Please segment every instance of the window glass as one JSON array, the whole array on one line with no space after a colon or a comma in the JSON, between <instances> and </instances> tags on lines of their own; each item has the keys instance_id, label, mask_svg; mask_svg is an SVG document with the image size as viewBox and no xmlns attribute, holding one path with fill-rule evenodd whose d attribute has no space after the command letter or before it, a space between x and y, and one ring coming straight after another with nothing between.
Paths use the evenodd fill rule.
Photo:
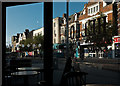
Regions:
<instances>
[{"instance_id":1,"label":"window glass","mask_svg":"<svg viewBox=\"0 0 120 86\"><path fill-rule=\"evenodd\" d=\"M90 14L90 8L88 11L88 14Z\"/></svg>"},{"instance_id":2,"label":"window glass","mask_svg":"<svg viewBox=\"0 0 120 86\"><path fill-rule=\"evenodd\" d=\"M94 8L94 13L95 11L95 6Z\"/></svg>"},{"instance_id":3,"label":"window glass","mask_svg":"<svg viewBox=\"0 0 120 86\"><path fill-rule=\"evenodd\" d=\"M55 24L54 22L54 26L55 28Z\"/></svg>"},{"instance_id":4,"label":"window glass","mask_svg":"<svg viewBox=\"0 0 120 86\"><path fill-rule=\"evenodd\" d=\"M91 9L91 14L92 12L92 7Z\"/></svg>"},{"instance_id":5,"label":"window glass","mask_svg":"<svg viewBox=\"0 0 120 86\"><path fill-rule=\"evenodd\" d=\"M96 11L98 11L98 6L96 6Z\"/></svg>"},{"instance_id":6,"label":"window glass","mask_svg":"<svg viewBox=\"0 0 120 86\"><path fill-rule=\"evenodd\" d=\"M54 39L54 43L56 43L56 39Z\"/></svg>"}]
</instances>

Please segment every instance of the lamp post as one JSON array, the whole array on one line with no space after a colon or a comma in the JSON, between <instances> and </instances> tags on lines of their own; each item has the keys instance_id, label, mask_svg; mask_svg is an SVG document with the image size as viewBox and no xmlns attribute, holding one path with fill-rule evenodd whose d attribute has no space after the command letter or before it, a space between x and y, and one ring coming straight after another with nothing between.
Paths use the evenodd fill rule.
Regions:
<instances>
[{"instance_id":1,"label":"lamp post","mask_svg":"<svg viewBox=\"0 0 120 86\"><path fill-rule=\"evenodd\" d=\"M27 46L29 50L30 44L27 45ZM28 55L29 57L29 52Z\"/></svg>"},{"instance_id":2,"label":"lamp post","mask_svg":"<svg viewBox=\"0 0 120 86\"><path fill-rule=\"evenodd\" d=\"M33 45L33 53L34 51L34 49L36 45L34 43ZM36 54L32 55L34 56Z\"/></svg>"},{"instance_id":3,"label":"lamp post","mask_svg":"<svg viewBox=\"0 0 120 86\"><path fill-rule=\"evenodd\" d=\"M27 46L29 49L30 45L30 44L28 44Z\"/></svg>"},{"instance_id":4,"label":"lamp post","mask_svg":"<svg viewBox=\"0 0 120 86\"><path fill-rule=\"evenodd\" d=\"M24 48L24 44L22 44L22 48Z\"/></svg>"},{"instance_id":5,"label":"lamp post","mask_svg":"<svg viewBox=\"0 0 120 86\"><path fill-rule=\"evenodd\" d=\"M22 48L24 48L24 44L22 44ZM23 51L22 52L23 54ZM22 55L22 57L23 57L23 56Z\"/></svg>"},{"instance_id":6,"label":"lamp post","mask_svg":"<svg viewBox=\"0 0 120 86\"><path fill-rule=\"evenodd\" d=\"M67 59L70 59L69 54L69 46L68 35L69 31L68 33L69 29L68 31L69 22L68 24L69 18L68 20L69 14L69 0L67 0L67 9L66 22L66 55Z\"/></svg>"},{"instance_id":7,"label":"lamp post","mask_svg":"<svg viewBox=\"0 0 120 86\"><path fill-rule=\"evenodd\" d=\"M20 57L19 46L20 45L16 45L17 49L16 50L18 54L18 59Z\"/></svg>"},{"instance_id":8,"label":"lamp post","mask_svg":"<svg viewBox=\"0 0 120 86\"><path fill-rule=\"evenodd\" d=\"M41 48L41 44L38 44L38 47ZM40 48L39 50L39 58L40 56ZM42 58L42 57L41 56L41 58Z\"/></svg>"}]
</instances>

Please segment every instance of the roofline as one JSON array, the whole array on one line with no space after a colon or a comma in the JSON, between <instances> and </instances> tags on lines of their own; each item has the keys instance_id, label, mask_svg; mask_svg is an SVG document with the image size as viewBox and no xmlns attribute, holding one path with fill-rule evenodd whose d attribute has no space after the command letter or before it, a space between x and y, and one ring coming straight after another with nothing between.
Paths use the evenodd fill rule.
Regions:
<instances>
[{"instance_id":1,"label":"roofline","mask_svg":"<svg viewBox=\"0 0 120 86\"><path fill-rule=\"evenodd\" d=\"M60 18L62 17L56 17L52 19Z\"/></svg>"}]
</instances>

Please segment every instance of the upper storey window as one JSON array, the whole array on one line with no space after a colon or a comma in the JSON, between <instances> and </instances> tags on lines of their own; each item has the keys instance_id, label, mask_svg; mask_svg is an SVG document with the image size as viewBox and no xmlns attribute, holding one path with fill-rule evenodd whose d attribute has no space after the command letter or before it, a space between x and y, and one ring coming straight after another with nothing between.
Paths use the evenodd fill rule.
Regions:
<instances>
[{"instance_id":1,"label":"upper storey window","mask_svg":"<svg viewBox=\"0 0 120 86\"><path fill-rule=\"evenodd\" d=\"M99 13L99 3L95 3L97 4L92 5L86 8L88 8L88 15L93 16L91 15L95 15L98 11Z\"/></svg>"},{"instance_id":2,"label":"upper storey window","mask_svg":"<svg viewBox=\"0 0 120 86\"><path fill-rule=\"evenodd\" d=\"M66 24L66 18L63 19L63 24Z\"/></svg>"},{"instance_id":3,"label":"upper storey window","mask_svg":"<svg viewBox=\"0 0 120 86\"><path fill-rule=\"evenodd\" d=\"M94 8L94 13L95 11L95 6Z\"/></svg>"},{"instance_id":4,"label":"upper storey window","mask_svg":"<svg viewBox=\"0 0 120 86\"><path fill-rule=\"evenodd\" d=\"M56 23L54 23L54 28L56 25Z\"/></svg>"},{"instance_id":5,"label":"upper storey window","mask_svg":"<svg viewBox=\"0 0 120 86\"><path fill-rule=\"evenodd\" d=\"M88 14L90 14L90 9L88 9Z\"/></svg>"},{"instance_id":6,"label":"upper storey window","mask_svg":"<svg viewBox=\"0 0 120 86\"><path fill-rule=\"evenodd\" d=\"M96 11L98 11L98 6L96 6Z\"/></svg>"}]
</instances>

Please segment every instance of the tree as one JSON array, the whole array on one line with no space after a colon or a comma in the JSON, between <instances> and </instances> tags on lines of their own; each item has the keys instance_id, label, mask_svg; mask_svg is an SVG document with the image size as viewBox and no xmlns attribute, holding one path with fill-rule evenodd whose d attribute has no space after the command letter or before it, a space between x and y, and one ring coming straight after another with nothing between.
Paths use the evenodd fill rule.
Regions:
<instances>
[{"instance_id":1,"label":"tree","mask_svg":"<svg viewBox=\"0 0 120 86\"><path fill-rule=\"evenodd\" d=\"M39 35L34 37L33 41L34 42L32 43L37 45L36 48L39 48L38 45L41 44L41 49L43 49L44 41L44 35L43 37L40 33Z\"/></svg>"},{"instance_id":2,"label":"tree","mask_svg":"<svg viewBox=\"0 0 120 86\"><path fill-rule=\"evenodd\" d=\"M33 49L32 50L33 39L27 38L29 39L23 40L19 43L21 44L20 49L22 51L32 51ZM24 44L24 47L22 47L22 44ZM29 43L30 46L29 47L27 46Z\"/></svg>"},{"instance_id":3,"label":"tree","mask_svg":"<svg viewBox=\"0 0 120 86\"><path fill-rule=\"evenodd\" d=\"M40 47L38 47L39 44L41 44L41 50L42 48L43 50L43 46L44 42L43 44L44 40L44 39L42 35L41 34L37 36L36 36L32 39L33 38L29 38L25 40L20 41L20 46L21 44L20 49L22 51L33 51L33 46L31 45L35 44L37 46L35 48L39 48L40 48ZM24 47L22 47L22 44L24 44ZM28 49L28 43L30 45Z\"/></svg>"}]
</instances>

